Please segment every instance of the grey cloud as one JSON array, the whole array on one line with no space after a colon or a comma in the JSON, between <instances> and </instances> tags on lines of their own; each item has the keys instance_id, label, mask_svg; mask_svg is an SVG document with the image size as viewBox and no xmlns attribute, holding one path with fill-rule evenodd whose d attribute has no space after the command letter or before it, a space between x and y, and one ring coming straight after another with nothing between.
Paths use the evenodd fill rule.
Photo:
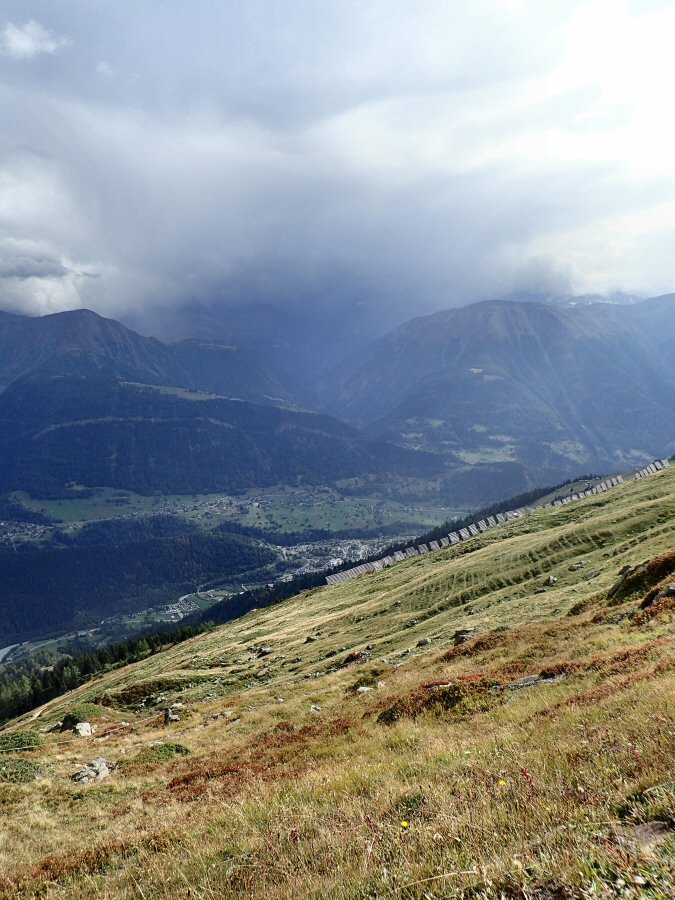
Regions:
<instances>
[{"instance_id":1,"label":"grey cloud","mask_svg":"<svg viewBox=\"0 0 675 900\"><path fill-rule=\"evenodd\" d=\"M553 76L565 52L561 28L583 3L528 5L520 18L497 0L461 6L433 0L423 5L402 0L318 4L312 1L183 4L178 2L121 4L104 1L82 5L30 3L30 17L50 34L72 37L67 53L42 53L25 66L0 58L0 109L6 126L0 136L0 240L33 241L49 251L10 258L0 273L15 280L11 302L36 311L83 304L113 316L164 309L184 303L267 303L310 316L359 315L363 321L393 324L401 318L445 306L519 290L586 287L584 278L602 276L616 288L609 250L590 267L580 253L589 226L611 238L609 222L675 199L672 177L639 177L619 159L577 155L558 160L528 152L529 142L580 139L596 120L620 126L625 112L605 103L592 86L522 99ZM630 289L667 287L670 266L642 249L619 272ZM25 3L9 0L7 15L14 22L25 21Z\"/></svg>"},{"instance_id":2,"label":"grey cloud","mask_svg":"<svg viewBox=\"0 0 675 900\"><path fill-rule=\"evenodd\" d=\"M22 280L33 278L62 278L69 274L69 270L54 260L28 257L15 257L7 260L0 258L0 278L10 278Z\"/></svg>"}]
</instances>

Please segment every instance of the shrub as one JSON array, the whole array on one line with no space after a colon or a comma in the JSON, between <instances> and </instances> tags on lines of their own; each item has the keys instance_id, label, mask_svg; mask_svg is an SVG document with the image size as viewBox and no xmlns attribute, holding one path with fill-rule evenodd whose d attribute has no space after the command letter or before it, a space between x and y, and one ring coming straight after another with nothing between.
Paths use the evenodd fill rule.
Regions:
<instances>
[{"instance_id":1,"label":"shrub","mask_svg":"<svg viewBox=\"0 0 675 900\"><path fill-rule=\"evenodd\" d=\"M44 738L37 732L29 730L0 734L0 751L10 751L33 750L41 747L44 743Z\"/></svg>"},{"instance_id":2,"label":"shrub","mask_svg":"<svg viewBox=\"0 0 675 900\"><path fill-rule=\"evenodd\" d=\"M149 770L157 766L172 760L177 756L182 756L190 754L190 749L179 743L166 742L160 743L144 748L130 760L123 764L125 769L141 772Z\"/></svg>"},{"instance_id":3,"label":"shrub","mask_svg":"<svg viewBox=\"0 0 675 900\"><path fill-rule=\"evenodd\" d=\"M103 718L106 716L106 710L96 704L90 703L82 703L73 707L67 712L62 721L61 730L64 731L72 730L77 723L82 722L86 722Z\"/></svg>"},{"instance_id":4,"label":"shrub","mask_svg":"<svg viewBox=\"0 0 675 900\"><path fill-rule=\"evenodd\" d=\"M33 781L40 772L40 768L34 763L26 760L18 759L0 759L0 782L19 783L27 783Z\"/></svg>"}]
</instances>

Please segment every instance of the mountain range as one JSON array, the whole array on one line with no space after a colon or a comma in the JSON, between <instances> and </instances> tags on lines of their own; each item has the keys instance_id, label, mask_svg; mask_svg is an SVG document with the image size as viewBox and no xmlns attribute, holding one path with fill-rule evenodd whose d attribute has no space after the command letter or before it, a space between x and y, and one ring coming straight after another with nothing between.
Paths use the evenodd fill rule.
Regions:
<instances>
[{"instance_id":1,"label":"mountain range","mask_svg":"<svg viewBox=\"0 0 675 900\"><path fill-rule=\"evenodd\" d=\"M102 317L89 310L81 309L36 318L0 312L0 390L24 375L99 375L147 384L173 386L206 391L256 402L295 405L304 391L290 376L280 373L253 350L241 346L209 340L190 339L167 344L151 337L144 337L113 320Z\"/></svg>"},{"instance_id":2,"label":"mountain range","mask_svg":"<svg viewBox=\"0 0 675 900\"><path fill-rule=\"evenodd\" d=\"M73 485L122 487L143 493L229 491L278 483L327 483L346 478L391 475L435 480L437 490L461 502L482 502L576 473L627 467L675 450L675 294L636 303L586 303L577 305L512 301L487 301L410 320L353 353L318 379L295 356L287 358L285 370L264 351L270 335L266 319L258 348L253 320L248 322L250 347L197 337L166 344L84 309L34 318L0 312L0 449L3 455L0 491L26 490L40 496L59 496Z\"/></svg>"}]
</instances>

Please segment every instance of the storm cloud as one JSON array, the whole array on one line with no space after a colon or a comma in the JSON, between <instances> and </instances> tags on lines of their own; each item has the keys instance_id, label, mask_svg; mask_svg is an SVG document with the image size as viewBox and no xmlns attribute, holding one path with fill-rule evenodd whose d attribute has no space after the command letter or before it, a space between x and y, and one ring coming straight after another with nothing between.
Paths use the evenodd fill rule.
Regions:
<instances>
[{"instance_id":1,"label":"storm cloud","mask_svg":"<svg viewBox=\"0 0 675 900\"><path fill-rule=\"evenodd\" d=\"M672 290L675 234L675 131L669 111L675 64L668 40L675 31L675 3L592 0L546 4L533 0L478 0L474 4L403 0L290 0L119 2L60 3L8 0L0 27L0 307L36 313L86 306L107 315L151 317L185 303L266 303L297 311L340 313L361 309L387 321L517 290L569 292L625 290L647 294Z\"/></svg>"}]
</instances>

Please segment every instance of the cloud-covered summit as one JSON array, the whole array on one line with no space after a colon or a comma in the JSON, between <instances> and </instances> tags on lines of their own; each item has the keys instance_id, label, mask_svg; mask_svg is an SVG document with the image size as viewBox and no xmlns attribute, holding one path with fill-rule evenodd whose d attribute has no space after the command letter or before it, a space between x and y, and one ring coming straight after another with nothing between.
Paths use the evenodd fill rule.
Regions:
<instances>
[{"instance_id":1,"label":"cloud-covered summit","mask_svg":"<svg viewBox=\"0 0 675 900\"><path fill-rule=\"evenodd\" d=\"M672 248L675 237L675 133L668 111L675 66L668 39L675 28L675 2L580 0L548 5L531 0L480 0L471 4L377 0L320 4L309 0L181 3L176 0L74 4L8 0L0 29L0 307L39 312L85 306L113 316L195 302L241 304L254 301L319 314L365 310L387 321L514 290L628 290L653 294L673 288Z\"/></svg>"}]
</instances>

